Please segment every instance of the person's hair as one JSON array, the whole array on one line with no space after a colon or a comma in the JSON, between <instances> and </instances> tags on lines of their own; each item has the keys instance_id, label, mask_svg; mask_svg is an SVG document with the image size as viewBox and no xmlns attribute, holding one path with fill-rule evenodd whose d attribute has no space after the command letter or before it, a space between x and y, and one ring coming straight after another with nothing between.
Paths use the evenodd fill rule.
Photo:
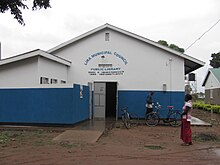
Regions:
<instances>
[{"instance_id":1,"label":"person's hair","mask_svg":"<svg viewBox=\"0 0 220 165\"><path fill-rule=\"evenodd\" d=\"M190 94L186 94L185 96L185 100L186 102L190 100L192 100L192 96Z\"/></svg>"}]
</instances>

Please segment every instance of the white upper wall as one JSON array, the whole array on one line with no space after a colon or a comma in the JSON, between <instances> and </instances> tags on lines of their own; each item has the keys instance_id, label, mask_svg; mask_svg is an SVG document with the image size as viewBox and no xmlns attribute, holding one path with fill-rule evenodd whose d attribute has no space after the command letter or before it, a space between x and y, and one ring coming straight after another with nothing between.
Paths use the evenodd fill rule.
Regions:
<instances>
[{"instance_id":1,"label":"white upper wall","mask_svg":"<svg viewBox=\"0 0 220 165\"><path fill-rule=\"evenodd\" d=\"M38 56L34 56L20 60L4 64L0 65L0 86L1 88L14 87L20 87L24 88L29 87L35 87L46 86L42 84L40 84L40 78L43 77L48 78L50 84L51 83L50 79L55 79L57 80L57 84L52 84L54 85L52 86L61 84L61 80L67 82L67 76L68 68L70 65L68 62L68 66L58 61L52 60L47 58L43 56ZM61 85L65 86L64 84ZM8 59L11 60L13 59Z\"/></svg>"},{"instance_id":2,"label":"white upper wall","mask_svg":"<svg viewBox=\"0 0 220 165\"><path fill-rule=\"evenodd\" d=\"M17 55L13 57L1 60L0 61L0 87L4 88L11 87L9 88L16 87L14 88L19 87L25 88L30 87L44 87L45 85L41 84L41 77L45 77L48 81L46 82L51 83L50 79L53 79L53 86L55 86L61 84L61 79L63 82L67 82L67 77L68 67L72 66L71 65L71 62L67 60L50 54L44 51L37 49L23 54ZM66 86L63 83L62 86Z\"/></svg>"},{"instance_id":3,"label":"white upper wall","mask_svg":"<svg viewBox=\"0 0 220 165\"><path fill-rule=\"evenodd\" d=\"M10 63L6 65L1 65L0 68L0 87L20 87L33 86L38 84L38 76L37 69L38 71L37 60L38 60L37 57L33 57L35 58L29 58L24 60L11 63Z\"/></svg>"},{"instance_id":4,"label":"white upper wall","mask_svg":"<svg viewBox=\"0 0 220 165\"><path fill-rule=\"evenodd\" d=\"M167 84L167 90L184 91L184 59L169 52L148 44L147 43L133 38L123 34L109 29L105 29L91 35L52 53L66 59L72 62L72 66L69 68L68 77L69 83L74 83L87 84L88 82L101 81L118 81L120 90L163 90L163 84ZM100 69L99 64L113 64L110 67L111 71L105 71L104 75L100 75L104 72ZM110 33L109 41L105 41L105 33Z\"/></svg>"},{"instance_id":5,"label":"white upper wall","mask_svg":"<svg viewBox=\"0 0 220 165\"><path fill-rule=\"evenodd\" d=\"M57 83L60 84L62 80L67 82L67 74L68 66L62 64L48 59L44 57L39 57L38 69L38 79L40 83L40 77L45 77L51 79L55 79L59 82Z\"/></svg>"},{"instance_id":6,"label":"white upper wall","mask_svg":"<svg viewBox=\"0 0 220 165\"><path fill-rule=\"evenodd\" d=\"M184 91L184 68L186 69L186 73L196 69L204 65L204 63L187 55L179 53L173 50L158 44L142 37L110 25L106 24L58 46L46 52L41 50L36 50L29 52L7 59L0 61L0 87L12 87L21 86L23 87L39 85L41 76L49 79L56 79L58 84L60 84L60 80L65 81L69 84L77 83L82 84L86 84L90 82L102 81L106 82L113 81L119 83L119 90L157 90L161 91L165 88L169 91ZM109 41L105 40L106 34L109 34ZM15 77L19 74L19 78Z\"/></svg>"}]
</instances>

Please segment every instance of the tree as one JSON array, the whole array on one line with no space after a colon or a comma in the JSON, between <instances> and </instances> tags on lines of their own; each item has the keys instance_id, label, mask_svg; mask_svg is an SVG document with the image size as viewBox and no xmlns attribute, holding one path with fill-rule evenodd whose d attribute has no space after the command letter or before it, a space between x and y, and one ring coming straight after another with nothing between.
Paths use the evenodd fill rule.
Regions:
<instances>
[{"instance_id":1,"label":"tree","mask_svg":"<svg viewBox=\"0 0 220 165\"><path fill-rule=\"evenodd\" d=\"M14 17L21 25L25 25L22 15L21 9L29 9L27 5L24 3L28 0L0 0L0 11L1 13L5 13L6 11L10 10L11 14L15 16ZM33 0L33 3L32 10L42 9L43 8L47 9L47 8L51 7L50 4L50 0Z\"/></svg>"},{"instance_id":2,"label":"tree","mask_svg":"<svg viewBox=\"0 0 220 165\"><path fill-rule=\"evenodd\" d=\"M220 51L219 53L215 53L211 54L212 59L210 61L210 65L214 68L219 68L220 66Z\"/></svg>"},{"instance_id":3,"label":"tree","mask_svg":"<svg viewBox=\"0 0 220 165\"><path fill-rule=\"evenodd\" d=\"M183 53L186 51L182 48L181 48L174 44L170 44L170 45L166 42L168 41L160 40L157 42L162 45L166 46L174 50L178 51L182 53Z\"/></svg>"}]
</instances>

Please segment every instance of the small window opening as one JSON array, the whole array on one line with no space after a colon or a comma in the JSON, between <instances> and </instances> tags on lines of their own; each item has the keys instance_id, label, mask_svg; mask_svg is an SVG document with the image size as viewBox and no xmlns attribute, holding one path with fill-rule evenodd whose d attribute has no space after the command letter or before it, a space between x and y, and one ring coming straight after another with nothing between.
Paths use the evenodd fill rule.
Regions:
<instances>
[{"instance_id":1,"label":"small window opening","mask_svg":"<svg viewBox=\"0 0 220 165\"><path fill-rule=\"evenodd\" d=\"M49 84L49 78L44 77L40 77L40 84Z\"/></svg>"},{"instance_id":2,"label":"small window opening","mask_svg":"<svg viewBox=\"0 0 220 165\"><path fill-rule=\"evenodd\" d=\"M105 33L105 41L109 41L110 38L110 34L109 33Z\"/></svg>"},{"instance_id":3,"label":"small window opening","mask_svg":"<svg viewBox=\"0 0 220 165\"><path fill-rule=\"evenodd\" d=\"M51 84L57 84L58 80L57 82L57 79L51 79Z\"/></svg>"},{"instance_id":4,"label":"small window opening","mask_svg":"<svg viewBox=\"0 0 220 165\"><path fill-rule=\"evenodd\" d=\"M62 80L61 79L61 84L66 84L66 81Z\"/></svg>"},{"instance_id":5,"label":"small window opening","mask_svg":"<svg viewBox=\"0 0 220 165\"><path fill-rule=\"evenodd\" d=\"M213 89L210 89L210 99L213 99Z\"/></svg>"}]
</instances>

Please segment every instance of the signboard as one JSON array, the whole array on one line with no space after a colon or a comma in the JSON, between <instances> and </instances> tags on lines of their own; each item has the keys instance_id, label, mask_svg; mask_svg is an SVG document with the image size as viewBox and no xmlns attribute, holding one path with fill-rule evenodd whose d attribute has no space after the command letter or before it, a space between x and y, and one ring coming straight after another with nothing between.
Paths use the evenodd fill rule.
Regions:
<instances>
[{"instance_id":1,"label":"signboard","mask_svg":"<svg viewBox=\"0 0 220 165\"><path fill-rule=\"evenodd\" d=\"M99 76L106 75L104 76L119 75L123 75L125 71L124 70L124 66L128 65L128 62L126 58L121 54L116 52L110 51L99 51L101 52L97 52L91 55L84 61L84 65L88 66L88 74L92 76L101 75Z\"/></svg>"}]
</instances>

